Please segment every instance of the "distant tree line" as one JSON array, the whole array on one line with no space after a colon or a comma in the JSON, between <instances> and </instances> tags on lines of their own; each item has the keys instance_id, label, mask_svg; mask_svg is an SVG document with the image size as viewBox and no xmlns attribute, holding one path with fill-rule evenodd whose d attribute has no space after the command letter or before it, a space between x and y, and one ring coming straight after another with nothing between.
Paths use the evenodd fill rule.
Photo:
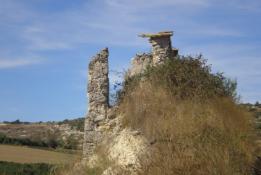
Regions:
<instances>
[{"instance_id":1,"label":"distant tree line","mask_svg":"<svg viewBox=\"0 0 261 175\"><path fill-rule=\"evenodd\" d=\"M14 138L8 137L4 134L0 133L0 144L19 145L37 147L43 147L55 149L60 148L67 149L71 149L75 150L78 149L79 141L75 138L72 136L71 136L65 141L61 140L61 139L54 135L50 135L48 138L40 140L40 137L39 140L33 140L29 138Z\"/></svg>"},{"instance_id":2,"label":"distant tree line","mask_svg":"<svg viewBox=\"0 0 261 175\"><path fill-rule=\"evenodd\" d=\"M62 121L58 122L53 121L43 122L42 121L36 122L32 123L34 122L27 122L21 121L18 119L14 121L3 121L3 123L8 124L26 124L24 125L33 124L40 124L44 123L49 124L57 124L61 125L63 124L67 124L72 128L70 129L75 129L80 131L84 131L84 122L85 118L76 118L78 119L74 119L70 120L66 119Z\"/></svg>"},{"instance_id":3,"label":"distant tree line","mask_svg":"<svg viewBox=\"0 0 261 175\"><path fill-rule=\"evenodd\" d=\"M17 120L9 122L10 121L5 121L2 123L9 124L31 124L31 122L23 122L18 119Z\"/></svg>"}]
</instances>

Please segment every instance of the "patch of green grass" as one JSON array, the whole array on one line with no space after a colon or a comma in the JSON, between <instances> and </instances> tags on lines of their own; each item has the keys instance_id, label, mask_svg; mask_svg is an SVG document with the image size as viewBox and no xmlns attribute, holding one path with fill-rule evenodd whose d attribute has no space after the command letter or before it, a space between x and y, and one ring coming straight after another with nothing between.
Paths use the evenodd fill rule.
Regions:
<instances>
[{"instance_id":1,"label":"patch of green grass","mask_svg":"<svg viewBox=\"0 0 261 175\"><path fill-rule=\"evenodd\" d=\"M75 160L79 158L79 155L61 153L50 151L38 149L27 147L18 146L6 145L1 145L0 143L0 161L14 162L19 163L39 163L58 164L65 164L70 163Z\"/></svg>"},{"instance_id":2,"label":"patch of green grass","mask_svg":"<svg viewBox=\"0 0 261 175\"><path fill-rule=\"evenodd\" d=\"M3 175L49 175L52 170L54 167L54 165L45 164L41 163L37 164L21 164L17 163L7 162L0 161L0 174Z\"/></svg>"}]
</instances>

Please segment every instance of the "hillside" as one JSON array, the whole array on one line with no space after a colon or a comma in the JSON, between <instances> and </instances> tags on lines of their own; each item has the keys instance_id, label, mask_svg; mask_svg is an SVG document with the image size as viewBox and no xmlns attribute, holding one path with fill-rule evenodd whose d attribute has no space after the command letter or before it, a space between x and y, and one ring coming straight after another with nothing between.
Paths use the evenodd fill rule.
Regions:
<instances>
[{"instance_id":1,"label":"hillside","mask_svg":"<svg viewBox=\"0 0 261 175\"><path fill-rule=\"evenodd\" d=\"M238 104L237 82L226 77L221 73L212 72L211 67L201 55L195 57L178 55L178 50L172 47L170 38L174 34L170 30L153 34L142 34L141 37L149 38L152 48L150 53L137 54L133 60L131 68L127 71L120 88L116 93L115 105L110 105L109 59L109 48L102 49L97 55L93 57L89 65L88 94L89 100L88 115L85 119L78 119L73 121L65 120L61 122L31 123L16 121L10 123L6 122L0 126L0 141L4 144L11 144L35 146L42 146L52 148L78 149L83 147L82 161L76 161L67 166L56 169L56 175L147 175L207 175L211 174L224 175L259 175L261 171L260 160L261 152L260 135L261 131L260 104ZM3 159L10 161L10 155ZM2 148L11 149L10 145ZM24 148L20 154L24 151L28 153ZM33 152L37 150L28 150Z\"/></svg>"},{"instance_id":2,"label":"hillside","mask_svg":"<svg viewBox=\"0 0 261 175\"><path fill-rule=\"evenodd\" d=\"M81 149L82 145L83 138L83 134L84 118L78 118L76 119L69 120L67 119L60 122L32 123L26 122L26 124L22 122L22 124L14 124L14 122L10 122L0 123L0 138L2 134L9 138L24 139L28 139L32 141L39 142L45 142L47 146L48 140L51 136L57 140L57 144L63 138L66 140L74 135L77 139L78 143L77 149ZM242 103L241 106L245 108L253 115L257 131L261 141L261 104L257 103L256 104L246 103ZM51 133L56 133L55 135ZM261 142L260 145L261 147Z\"/></svg>"},{"instance_id":3,"label":"hillside","mask_svg":"<svg viewBox=\"0 0 261 175\"><path fill-rule=\"evenodd\" d=\"M0 124L0 142L4 144L10 144L23 145L32 146L47 147L54 148L77 149L82 149L83 132L82 131L83 119L76 119L74 120L67 120L60 122L48 122L44 123L44 122L39 123L19 122L7 122Z\"/></svg>"},{"instance_id":4,"label":"hillside","mask_svg":"<svg viewBox=\"0 0 261 175\"><path fill-rule=\"evenodd\" d=\"M174 34L170 30L153 34L143 34L138 36L148 38L153 50L149 53L137 54L132 60L132 65L126 73L120 89L116 94L116 103L112 107L109 103L109 48L102 49L97 55L93 57L89 64L88 95L89 99L88 114L85 123L85 128L83 150L83 158L84 164L76 164L69 168L62 169L58 174L65 175L79 174L84 175L90 174L103 175L174 175L203 175L216 174L229 175L234 174L241 175L260 174L260 166L256 132L255 127L258 122L247 106L238 104L237 82L226 77L221 73L212 72L211 67L201 55L195 57L178 55L178 50L172 47L170 37ZM259 110L254 110L255 116Z\"/></svg>"}]
</instances>

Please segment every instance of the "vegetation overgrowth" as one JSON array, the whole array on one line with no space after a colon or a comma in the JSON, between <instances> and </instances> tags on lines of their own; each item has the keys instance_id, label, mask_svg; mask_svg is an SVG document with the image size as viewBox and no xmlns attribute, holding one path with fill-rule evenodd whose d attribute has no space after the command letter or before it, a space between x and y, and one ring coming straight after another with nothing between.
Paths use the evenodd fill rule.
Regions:
<instances>
[{"instance_id":1,"label":"vegetation overgrowth","mask_svg":"<svg viewBox=\"0 0 261 175\"><path fill-rule=\"evenodd\" d=\"M206 65L206 62L201 56L197 58L187 57L180 57L168 60L164 63L158 66L150 67L142 74L129 78L125 83L119 97L119 110L124 115L123 123L126 127L130 127L136 130L140 130L150 142L154 152L148 157L141 157L142 169L140 174L161 175L182 175L180 174L193 175L216 174L229 175L233 174L242 175L253 173L253 168L255 160L255 133L252 121L253 117L244 109L237 104L238 98L236 91L236 82L228 79L219 73L215 74L211 72L210 66Z\"/></svg>"},{"instance_id":2,"label":"vegetation overgrowth","mask_svg":"<svg viewBox=\"0 0 261 175\"><path fill-rule=\"evenodd\" d=\"M207 64L207 61L200 55L196 58L189 56L179 56L172 59L168 59L162 64L155 66L148 66L144 73L129 77L127 76L122 84L123 88L117 92L118 103L124 96L125 98L125 93L131 92L141 81L145 81L150 83L154 87L161 87L177 100L196 99L202 101L215 97L227 97L232 99L233 101L238 102L240 97L238 96L236 91L237 85L237 81L225 77L223 73L211 73L211 66Z\"/></svg>"},{"instance_id":3,"label":"vegetation overgrowth","mask_svg":"<svg viewBox=\"0 0 261 175\"><path fill-rule=\"evenodd\" d=\"M239 98L236 92L236 81L227 78L221 73L212 73L210 67L201 56L196 58L179 56L173 59L169 59L162 64L152 67L148 67L144 73L130 77L126 77L122 88L117 94L117 98L118 111L123 117L123 126L141 131L150 143L152 152L146 156L140 157L140 161L142 168L137 175L207 175L211 174L216 175L247 175L260 173L260 162L256 162L256 133L253 121L253 115L248 112L245 107L238 105ZM102 162L97 167L93 168L83 165L72 168L65 168L66 174L70 175L76 173L80 175L101 175L104 169L115 165ZM122 175L130 173L122 173Z\"/></svg>"}]
</instances>

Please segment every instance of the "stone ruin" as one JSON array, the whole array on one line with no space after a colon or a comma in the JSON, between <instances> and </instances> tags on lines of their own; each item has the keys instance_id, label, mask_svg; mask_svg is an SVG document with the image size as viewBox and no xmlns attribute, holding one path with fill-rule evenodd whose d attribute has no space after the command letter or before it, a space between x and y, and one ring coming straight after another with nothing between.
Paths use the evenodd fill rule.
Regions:
<instances>
[{"instance_id":1,"label":"stone ruin","mask_svg":"<svg viewBox=\"0 0 261 175\"><path fill-rule=\"evenodd\" d=\"M109 53L108 48L102 49L102 51L92 58L92 60L89 65L88 93L89 101L88 114L85 121L85 128L83 148L83 157L86 161L92 155L94 151L96 146L101 142L108 132L108 128L117 127L117 123L111 124L113 109L109 107L109 94L108 61ZM154 34L143 34L138 36L145 38L149 38L149 41L152 45L152 49L151 53L137 54L136 56L132 61L132 66L128 72L128 76L132 76L143 72L147 66L154 66L161 63L168 58L172 58L178 55L178 49L172 48L171 41L171 37L174 33L170 31L165 32L161 32Z\"/></svg>"},{"instance_id":2,"label":"stone ruin","mask_svg":"<svg viewBox=\"0 0 261 175\"><path fill-rule=\"evenodd\" d=\"M168 31L166 32L160 32L156 34L142 34L138 36L145 38L149 38L149 41L152 45L152 61L153 65L159 64L163 62L166 58L173 58L171 57L177 55L177 49L172 48L171 42L171 38L169 37L173 36L173 32L172 31Z\"/></svg>"},{"instance_id":3,"label":"stone ruin","mask_svg":"<svg viewBox=\"0 0 261 175\"><path fill-rule=\"evenodd\" d=\"M142 34L138 36L145 38L149 38L149 41L152 45L152 49L151 53L149 53L137 54L135 58L132 61L132 66L128 73L128 76L132 76L138 74L143 73L147 66L151 66L156 65L162 63L165 59L170 58L172 58L178 55L178 51L176 48L172 48L171 40L171 36L173 36L173 32L172 31L169 31L165 32L161 32L154 34Z\"/></svg>"},{"instance_id":4,"label":"stone ruin","mask_svg":"<svg viewBox=\"0 0 261 175\"><path fill-rule=\"evenodd\" d=\"M85 132L84 137L83 154L85 158L92 154L96 144L100 141L101 137L101 133L97 129L99 123L105 120L109 106L109 84L108 71L109 73L108 66L108 57L109 55L108 48L105 48L98 54L93 58L89 65L88 86L88 93L89 101L88 114L87 118L85 122Z\"/></svg>"}]
</instances>

